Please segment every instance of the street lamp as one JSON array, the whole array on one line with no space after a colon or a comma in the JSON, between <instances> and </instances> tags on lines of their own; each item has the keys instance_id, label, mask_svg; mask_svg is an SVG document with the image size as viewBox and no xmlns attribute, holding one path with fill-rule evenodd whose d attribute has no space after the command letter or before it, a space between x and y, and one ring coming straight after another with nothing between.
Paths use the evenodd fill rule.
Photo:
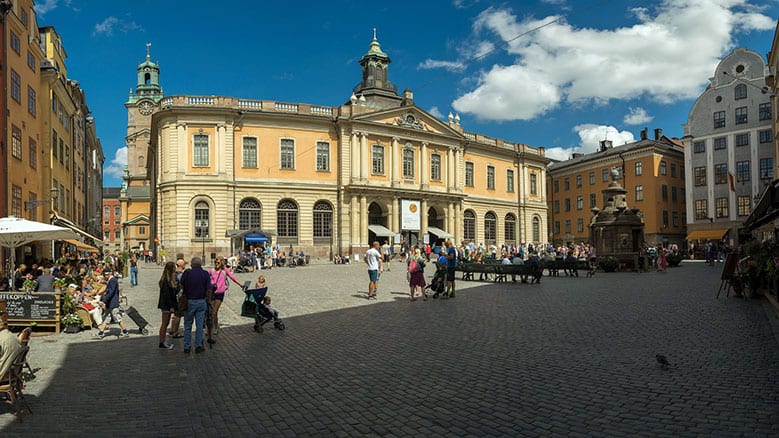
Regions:
<instances>
[{"instance_id":1,"label":"street lamp","mask_svg":"<svg viewBox=\"0 0 779 438\"><path fill-rule=\"evenodd\" d=\"M51 196L47 199L34 200L26 201L24 205L26 210L33 210L39 206L49 202L54 203L58 197L58 187L52 187L49 191ZM51 210L54 210L53 205Z\"/></svg>"}]
</instances>

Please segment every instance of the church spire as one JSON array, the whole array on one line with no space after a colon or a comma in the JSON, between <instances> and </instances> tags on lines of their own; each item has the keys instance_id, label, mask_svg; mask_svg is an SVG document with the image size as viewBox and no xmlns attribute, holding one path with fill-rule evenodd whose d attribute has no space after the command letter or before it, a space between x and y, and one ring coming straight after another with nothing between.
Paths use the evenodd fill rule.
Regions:
<instances>
[{"instance_id":1,"label":"church spire","mask_svg":"<svg viewBox=\"0 0 779 438\"><path fill-rule=\"evenodd\" d=\"M376 28L373 28L373 38L369 45L368 51L362 56L359 62L362 68L362 80L353 90L356 95L364 96L370 106L384 107L398 105L401 99L397 92L397 87L389 80L388 73L389 65L391 61L390 57L383 51L377 37L377 33Z\"/></svg>"},{"instance_id":2,"label":"church spire","mask_svg":"<svg viewBox=\"0 0 779 438\"><path fill-rule=\"evenodd\" d=\"M128 103L134 103L142 99L150 99L156 102L160 100L163 96L163 91L159 82L160 70L159 65L152 61L150 53L151 43L146 43L146 56L144 61L137 66L137 82L134 93L131 91Z\"/></svg>"}]
</instances>

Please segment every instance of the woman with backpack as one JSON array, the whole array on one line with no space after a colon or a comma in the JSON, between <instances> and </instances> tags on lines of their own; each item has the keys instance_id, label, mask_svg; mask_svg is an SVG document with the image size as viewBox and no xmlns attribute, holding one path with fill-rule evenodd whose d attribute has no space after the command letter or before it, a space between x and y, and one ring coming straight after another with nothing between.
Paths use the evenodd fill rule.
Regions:
<instances>
[{"instance_id":1,"label":"woman with backpack","mask_svg":"<svg viewBox=\"0 0 779 438\"><path fill-rule=\"evenodd\" d=\"M231 280L240 287L242 286L227 266L224 258L220 256L215 261L214 269L210 270L211 281L214 287L213 296L213 333L218 335L219 325L218 313L221 305L224 300L224 297L229 285L229 280Z\"/></svg>"},{"instance_id":2,"label":"woman with backpack","mask_svg":"<svg viewBox=\"0 0 779 438\"><path fill-rule=\"evenodd\" d=\"M428 301L428 298L424 291L426 284L424 274L425 258L422 256L419 248L413 247L414 249L413 255L408 258L407 264L410 293L410 300L414 302L417 289L418 287L420 290L424 301Z\"/></svg>"}]
</instances>

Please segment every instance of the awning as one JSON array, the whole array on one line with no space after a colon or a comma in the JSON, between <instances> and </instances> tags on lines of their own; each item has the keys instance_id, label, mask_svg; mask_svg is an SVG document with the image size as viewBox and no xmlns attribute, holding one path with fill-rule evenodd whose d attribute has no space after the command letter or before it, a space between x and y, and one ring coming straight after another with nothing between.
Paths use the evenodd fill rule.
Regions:
<instances>
[{"instance_id":1,"label":"awning","mask_svg":"<svg viewBox=\"0 0 779 438\"><path fill-rule=\"evenodd\" d=\"M454 235L451 234L441 229L436 227L428 226L428 232L433 234L439 238L444 239L454 238Z\"/></svg>"},{"instance_id":2,"label":"awning","mask_svg":"<svg viewBox=\"0 0 779 438\"><path fill-rule=\"evenodd\" d=\"M688 234L686 239L687 241L698 240L713 240L718 241L722 239L725 234L730 230L726 229L708 229L706 230L699 230L693 231Z\"/></svg>"},{"instance_id":3,"label":"awning","mask_svg":"<svg viewBox=\"0 0 779 438\"><path fill-rule=\"evenodd\" d=\"M79 228L72 222L64 218L54 215L51 220L52 224L57 224L71 229L78 234L79 234L88 239L92 239L96 246L97 245L102 246L103 243L101 239L94 236Z\"/></svg>"},{"instance_id":4,"label":"awning","mask_svg":"<svg viewBox=\"0 0 779 438\"><path fill-rule=\"evenodd\" d=\"M74 245L78 250L83 251L95 252L99 251L96 247L89 245L79 241L70 239L67 239L63 241L65 242Z\"/></svg>"},{"instance_id":5,"label":"awning","mask_svg":"<svg viewBox=\"0 0 779 438\"><path fill-rule=\"evenodd\" d=\"M397 233L395 233L389 229L381 225L375 225L370 225L369 224L368 229L372 232L378 237L384 237L393 236Z\"/></svg>"}]
</instances>

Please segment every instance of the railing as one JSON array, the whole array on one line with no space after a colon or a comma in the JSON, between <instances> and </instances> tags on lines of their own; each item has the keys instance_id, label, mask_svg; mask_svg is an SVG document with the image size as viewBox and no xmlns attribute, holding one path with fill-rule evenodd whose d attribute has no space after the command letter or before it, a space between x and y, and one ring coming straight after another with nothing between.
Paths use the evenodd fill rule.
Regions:
<instances>
[{"instance_id":1,"label":"railing","mask_svg":"<svg viewBox=\"0 0 779 438\"><path fill-rule=\"evenodd\" d=\"M338 114L338 107L332 107L306 104L304 103L293 103L236 98L221 96L194 96L179 95L164 97L160 102L160 108L183 107L195 107L204 106L226 108L233 108L237 110L246 110L268 112L280 112L312 115L320 117L332 117Z\"/></svg>"},{"instance_id":2,"label":"railing","mask_svg":"<svg viewBox=\"0 0 779 438\"><path fill-rule=\"evenodd\" d=\"M299 108L297 104L278 102L275 103L275 108L277 111L292 112L298 112Z\"/></svg>"},{"instance_id":3,"label":"railing","mask_svg":"<svg viewBox=\"0 0 779 438\"><path fill-rule=\"evenodd\" d=\"M239 99L238 102L238 107L243 108L245 108L255 110L261 110L262 108L262 101L252 100Z\"/></svg>"},{"instance_id":4,"label":"railing","mask_svg":"<svg viewBox=\"0 0 779 438\"><path fill-rule=\"evenodd\" d=\"M214 101L215 100L211 97L188 97L186 102L190 105L213 105Z\"/></svg>"}]
</instances>

